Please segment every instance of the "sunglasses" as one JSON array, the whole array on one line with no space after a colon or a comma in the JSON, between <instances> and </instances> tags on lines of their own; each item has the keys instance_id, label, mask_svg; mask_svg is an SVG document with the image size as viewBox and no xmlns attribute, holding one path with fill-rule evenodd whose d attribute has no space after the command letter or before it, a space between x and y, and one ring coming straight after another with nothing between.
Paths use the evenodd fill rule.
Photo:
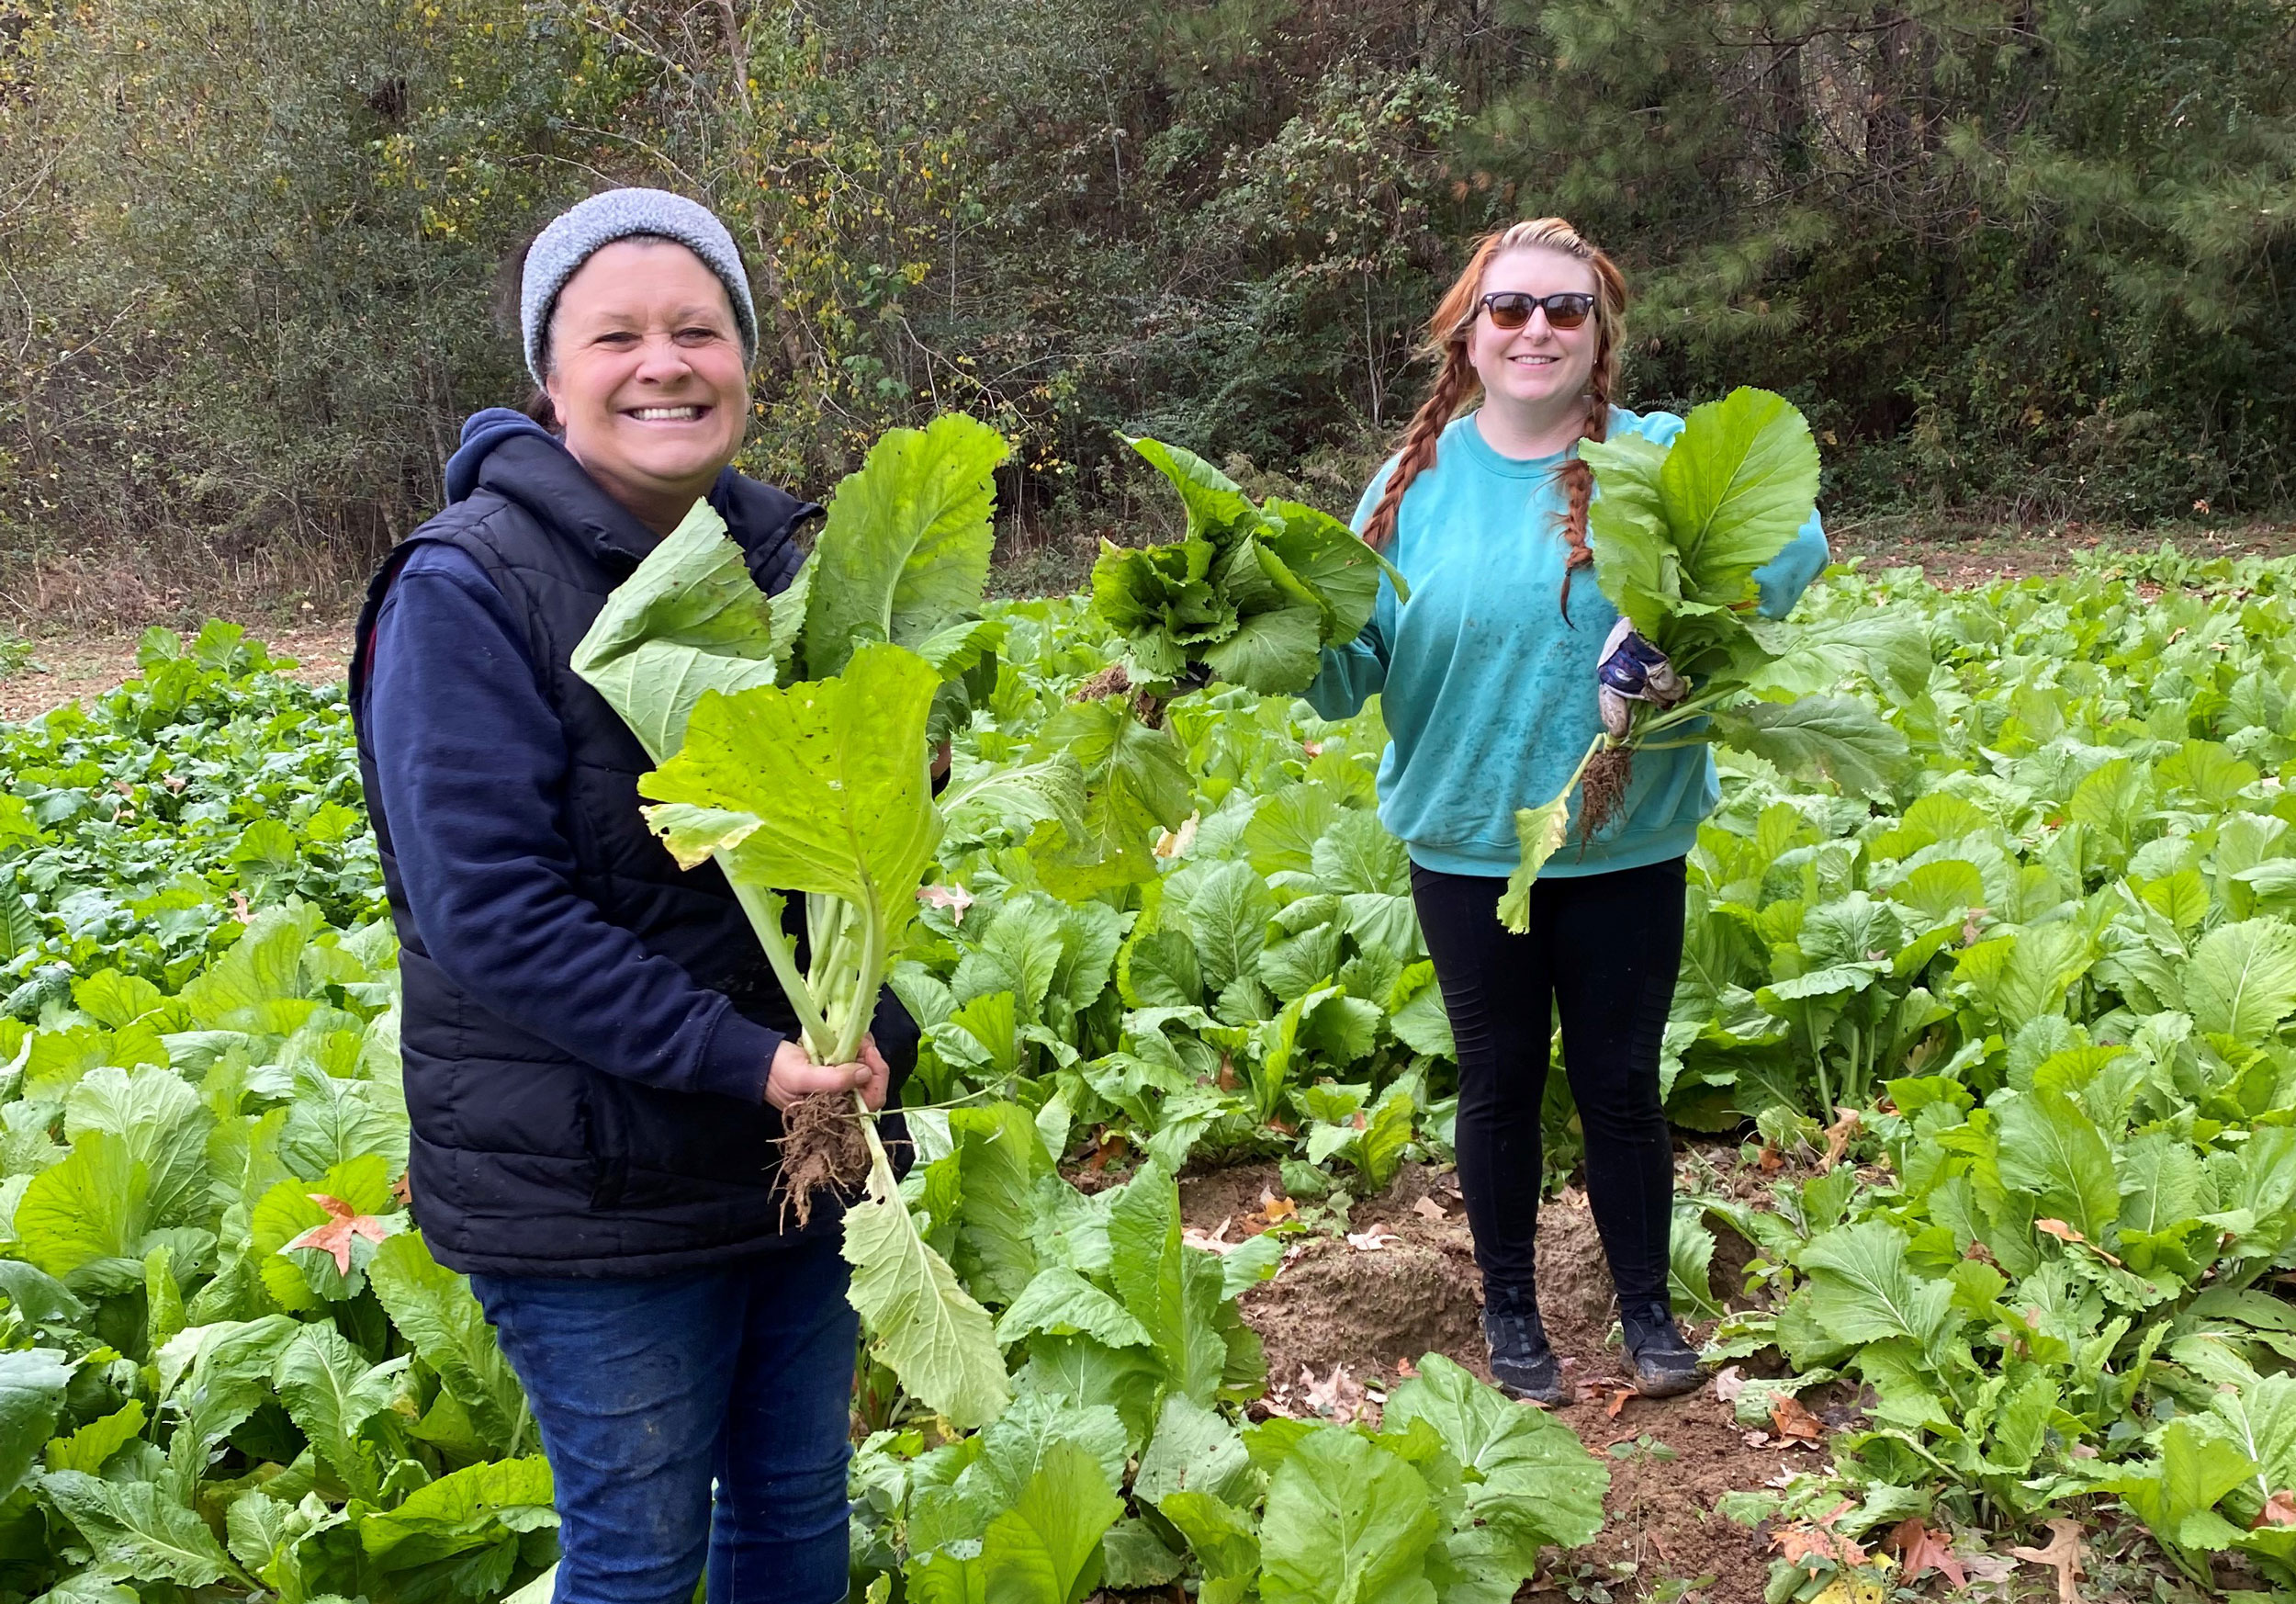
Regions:
<instances>
[{"instance_id":1,"label":"sunglasses","mask_svg":"<svg viewBox=\"0 0 2296 1604\"><path fill-rule=\"evenodd\" d=\"M1480 298L1479 308L1488 312L1494 328L1511 333L1527 326L1535 309L1544 309L1550 327L1559 330L1574 330L1583 325L1594 311L1597 297L1584 292L1560 292L1541 297L1524 292L1503 291L1488 293Z\"/></svg>"}]
</instances>

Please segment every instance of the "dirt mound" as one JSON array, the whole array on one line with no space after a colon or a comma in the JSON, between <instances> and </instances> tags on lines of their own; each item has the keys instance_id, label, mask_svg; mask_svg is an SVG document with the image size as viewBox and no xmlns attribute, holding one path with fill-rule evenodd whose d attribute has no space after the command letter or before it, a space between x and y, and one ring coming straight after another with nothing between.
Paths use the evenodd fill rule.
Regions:
<instances>
[{"instance_id":1,"label":"dirt mound","mask_svg":"<svg viewBox=\"0 0 2296 1604\"><path fill-rule=\"evenodd\" d=\"M1626 1398L1610 1412L1627 1371L1610 1338L1615 1323L1613 1284L1582 1191L1568 1187L1542 1209L1539 1239L1541 1315L1578 1399L1556 1412L1611 1469L1604 1532L1585 1548L1554 1555L1519 1599L1585 1598L1599 1585L1621 1600L1645 1597L1665 1578L1713 1579L1683 1596L1694 1604L1756 1604L1769 1571L1763 1534L1734 1524L1714 1512L1721 1493L1761 1485L1804 1451L1756 1450L1711 1389L1679 1399ZM1271 1383L1300 1397L1303 1369L1321 1380L1343 1364L1358 1379L1396 1378L1400 1362L1436 1350L1487 1378L1480 1323L1480 1279L1454 1174L1408 1164L1387 1192L1353 1209L1347 1237L1312 1236L1295 1244L1277 1278L1244 1295L1240 1308L1266 1342ZM1262 1197L1284 1195L1275 1165L1251 1165L1182 1178L1182 1213L1188 1226L1236 1241L1266 1228Z\"/></svg>"}]
</instances>

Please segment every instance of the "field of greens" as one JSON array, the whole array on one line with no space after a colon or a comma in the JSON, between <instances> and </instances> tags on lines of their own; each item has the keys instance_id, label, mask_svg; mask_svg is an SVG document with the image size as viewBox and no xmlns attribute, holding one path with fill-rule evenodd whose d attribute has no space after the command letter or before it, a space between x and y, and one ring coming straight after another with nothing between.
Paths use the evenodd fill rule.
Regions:
<instances>
[{"instance_id":1,"label":"field of greens","mask_svg":"<svg viewBox=\"0 0 2296 1604\"><path fill-rule=\"evenodd\" d=\"M1955 595L1904 573L1821 581L1764 693L1858 697L1905 737L1917 761L1887 794L1856 795L1725 752L1725 803L1692 858L1689 943L1664 1059L1669 1106L1712 1187L1679 1198L1675 1296L1734 1377L1744 1426L1785 1422L1795 1397L1855 1405L1806 1474L1728 1497L1715 1519L1767 1522L1779 1540L1772 1601L2058 1586L2047 1565L2000 1561L2054 1519L2149 1531L2166 1596L2296 1588L2296 570L2193 563L2160 557ZM1447 1029L1412 914L1405 854L1374 816L1378 711L1341 724L1224 683L1172 686L1156 742L1102 672L1126 642L1077 600L993 607L1002 640L965 686L945 821L891 981L926 1030L905 1200L919 1234L989 1316L1004 1372L959 1390L991 1407L929 1406L880 1340L856 1393L854 1578L871 1599L1052 1601L1180 1585L1202 1599L1500 1601L1602 1524L1605 1458L1438 1354L1354 1421L1277 1410L1240 1296L1412 1161L1446 1162L1455 1092ZM556 1517L533 1423L467 1290L429 1259L405 1207L393 954L339 690L302 685L233 627L213 624L191 643L154 630L128 686L0 736L0 1592L70 1604L267 1595L427 1604L501 1598L546 1574ZM1176 1173L1247 1161L1276 1164L1298 1211L1224 1254L1185 1241ZM1011 782L1064 758L1089 782L1081 798ZM1549 1123L1555 1185L1574 1160L1566 1103Z\"/></svg>"}]
</instances>

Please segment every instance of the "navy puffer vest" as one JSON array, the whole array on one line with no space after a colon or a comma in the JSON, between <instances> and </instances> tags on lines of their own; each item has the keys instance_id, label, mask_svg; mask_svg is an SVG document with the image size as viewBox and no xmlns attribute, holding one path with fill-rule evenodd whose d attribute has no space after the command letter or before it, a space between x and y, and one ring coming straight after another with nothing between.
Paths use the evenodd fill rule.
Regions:
<instances>
[{"instance_id":1,"label":"navy puffer vest","mask_svg":"<svg viewBox=\"0 0 2296 1604\"><path fill-rule=\"evenodd\" d=\"M715 1267L798 1238L777 1189L780 1118L770 1107L645 1086L592 1067L482 1009L430 955L410 916L365 728L358 750L387 889L401 940L403 1084L412 1129L409 1177L416 1219L438 1259L461 1272L580 1276L658 1274ZM359 625L351 683L355 708L365 684L376 616L401 562L423 543L450 543L478 561L527 627L526 657L564 731L570 762L559 821L577 865L576 889L603 915L760 1022L793 1035L796 1025L747 919L715 864L682 873L644 823L636 782L653 764L615 711L569 669L570 655L612 592L657 542L554 441L530 435L497 444L479 469L478 489L403 541L374 579ZM785 589L804 559L796 533L822 509L728 471L711 493L762 590ZM917 1030L889 998L880 1008L874 1033L897 1078L914 1062ZM838 1209L817 1208L808 1237L837 1229Z\"/></svg>"}]
</instances>

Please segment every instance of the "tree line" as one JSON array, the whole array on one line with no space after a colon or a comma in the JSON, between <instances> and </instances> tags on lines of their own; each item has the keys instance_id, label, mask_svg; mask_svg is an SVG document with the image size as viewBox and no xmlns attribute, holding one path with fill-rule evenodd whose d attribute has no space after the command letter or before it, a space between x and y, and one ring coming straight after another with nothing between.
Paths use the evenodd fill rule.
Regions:
<instances>
[{"instance_id":1,"label":"tree line","mask_svg":"<svg viewBox=\"0 0 2296 1604\"><path fill-rule=\"evenodd\" d=\"M1018 442L1002 502L1033 527L1121 524L1134 515L1115 431L1144 432L1289 478L1341 512L1417 400L1419 326L1480 229L1559 212L1615 254L1635 286L1627 387L1633 405L1679 407L1745 382L1785 392L1821 432L1831 506L2031 518L2273 514L2292 499L2284 441L2295 418L2296 16L2286 0L39 0L0 3L0 565L62 550L232 557L285 544L362 562L433 510L460 416L523 393L497 265L559 204L612 182L663 183L709 200L749 250L765 328L748 464L819 494L882 428L962 408Z\"/></svg>"}]
</instances>

